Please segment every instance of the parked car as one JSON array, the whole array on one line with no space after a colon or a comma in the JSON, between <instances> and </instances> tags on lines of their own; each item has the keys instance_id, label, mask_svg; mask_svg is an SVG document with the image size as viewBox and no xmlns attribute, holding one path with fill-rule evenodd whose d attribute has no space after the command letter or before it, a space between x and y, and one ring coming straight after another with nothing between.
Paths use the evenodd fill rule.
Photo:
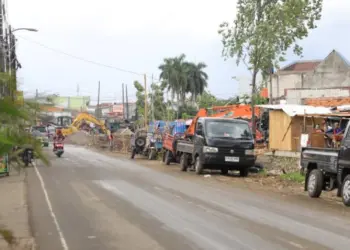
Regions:
<instances>
[{"instance_id":1,"label":"parked car","mask_svg":"<svg viewBox=\"0 0 350 250\"><path fill-rule=\"evenodd\" d=\"M324 148L304 147L301 151L301 170L305 175L305 183L304 190L308 192L309 196L313 198L317 198L321 195L322 191L331 191L337 188L337 196L342 198L343 204L350 207L350 131L349 129L350 123L348 123L342 140L339 148Z\"/></svg>"},{"instance_id":2,"label":"parked car","mask_svg":"<svg viewBox=\"0 0 350 250\"><path fill-rule=\"evenodd\" d=\"M37 126L32 126L30 130L31 133L36 130L37 131L38 131L45 135L49 138L49 131L47 126L45 125L41 125Z\"/></svg>"},{"instance_id":3,"label":"parked car","mask_svg":"<svg viewBox=\"0 0 350 250\"><path fill-rule=\"evenodd\" d=\"M32 132L32 136L34 137L41 142L43 147L48 147L49 145L49 139L46 133L43 133L37 130L33 130Z\"/></svg>"}]
</instances>

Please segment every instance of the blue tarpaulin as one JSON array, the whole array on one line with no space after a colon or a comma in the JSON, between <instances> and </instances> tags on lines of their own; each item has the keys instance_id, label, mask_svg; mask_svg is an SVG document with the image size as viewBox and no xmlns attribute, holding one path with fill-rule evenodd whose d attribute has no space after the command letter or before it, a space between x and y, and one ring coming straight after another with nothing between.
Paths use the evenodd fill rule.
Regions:
<instances>
[{"instance_id":1,"label":"blue tarpaulin","mask_svg":"<svg viewBox=\"0 0 350 250\"><path fill-rule=\"evenodd\" d=\"M181 134L185 133L186 129L186 126L185 121L174 121L176 122L172 122L171 127L172 128L174 128L170 131L173 132L170 134L174 135L177 134Z\"/></svg>"},{"instance_id":2,"label":"blue tarpaulin","mask_svg":"<svg viewBox=\"0 0 350 250\"><path fill-rule=\"evenodd\" d=\"M149 123L148 132L149 133L154 133L156 127L157 128L159 129L159 132L163 133L166 125L166 122L164 121L152 121Z\"/></svg>"}]
</instances>

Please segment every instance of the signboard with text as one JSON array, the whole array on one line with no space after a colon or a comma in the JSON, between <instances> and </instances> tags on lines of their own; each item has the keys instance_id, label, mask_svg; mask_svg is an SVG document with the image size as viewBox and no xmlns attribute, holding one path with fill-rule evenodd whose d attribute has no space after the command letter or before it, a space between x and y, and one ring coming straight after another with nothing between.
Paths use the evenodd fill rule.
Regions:
<instances>
[{"instance_id":1,"label":"signboard with text","mask_svg":"<svg viewBox=\"0 0 350 250\"><path fill-rule=\"evenodd\" d=\"M9 171L8 166L8 157L7 155L5 156L0 156L0 175L8 175Z\"/></svg>"}]
</instances>

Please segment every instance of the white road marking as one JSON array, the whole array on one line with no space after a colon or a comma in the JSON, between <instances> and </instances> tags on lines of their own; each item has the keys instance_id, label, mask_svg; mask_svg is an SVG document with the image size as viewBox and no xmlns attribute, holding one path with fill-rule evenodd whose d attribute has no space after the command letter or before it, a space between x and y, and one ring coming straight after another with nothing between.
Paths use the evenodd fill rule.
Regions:
<instances>
[{"instance_id":1,"label":"white road marking","mask_svg":"<svg viewBox=\"0 0 350 250\"><path fill-rule=\"evenodd\" d=\"M60 227L56 216L54 212L53 211L52 205L49 198L47 191L45 187L45 184L41 175L35 164L33 164L34 168L34 169L39 180L45 197L46 203L47 203L50 214L56 227L56 229L59 235L60 240L63 250L69 250L69 248L65 239L62 231Z\"/></svg>"},{"instance_id":2,"label":"white road marking","mask_svg":"<svg viewBox=\"0 0 350 250\"><path fill-rule=\"evenodd\" d=\"M299 244L292 241L289 241L287 242L297 248L302 249L303 249L303 246Z\"/></svg>"},{"instance_id":3,"label":"white road marking","mask_svg":"<svg viewBox=\"0 0 350 250\"><path fill-rule=\"evenodd\" d=\"M86 238L91 239L95 239L97 237L95 236L89 236Z\"/></svg>"},{"instance_id":4,"label":"white road marking","mask_svg":"<svg viewBox=\"0 0 350 250\"><path fill-rule=\"evenodd\" d=\"M154 189L161 191L163 191L163 189L157 186L154 186Z\"/></svg>"}]
</instances>

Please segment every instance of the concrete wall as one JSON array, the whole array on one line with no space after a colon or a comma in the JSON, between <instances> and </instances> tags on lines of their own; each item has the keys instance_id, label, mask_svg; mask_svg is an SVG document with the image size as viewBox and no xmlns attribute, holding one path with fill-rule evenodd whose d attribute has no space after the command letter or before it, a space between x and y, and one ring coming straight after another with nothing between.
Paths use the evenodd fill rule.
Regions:
<instances>
[{"instance_id":1,"label":"concrete wall","mask_svg":"<svg viewBox=\"0 0 350 250\"><path fill-rule=\"evenodd\" d=\"M350 87L350 69L346 62L342 57L342 56L335 51L332 51L314 70L307 72L297 72L279 71L274 77L272 83L272 97L275 98L286 97L287 103L300 104L302 98L331 97L338 97L349 96L349 90L340 89Z\"/></svg>"},{"instance_id":2,"label":"concrete wall","mask_svg":"<svg viewBox=\"0 0 350 250\"><path fill-rule=\"evenodd\" d=\"M272 95L273 99L278 98L285 95L285 90L288 89L298 88L302 88L302 80L303 74L299 73L294 73L292 74L283 74L275 75L272 80ZM270 94L270 87L268 83L268 90Z\"/></svg>"},{"instance_id":3,"label":"concrete wall","mask_svg":"<svg viewBox=\"0 0 350 250\"><path fill-rule=\"evenodd\" d=\"M335 52L330 54L324 61L319 64L315 71L310 73L306 74L304 84L304 88L318 88L343 87L350 87L350 72L349 68L346 64L341 56Z\"/></svg>"},{"instance_id":4,"label":"concrete wall","mask_svg":"<svg viewBox=\"0 0 350 250\"><path fill-rule=\"evenodd\" d=\"M324 88L322 89L288 89L284 92L286 92L285 98L288 104L298 104L302 105L304 99L311 98L333 97L346 97L350 96L350 89L348 88Z\"/></svg>"}]
</instances>

